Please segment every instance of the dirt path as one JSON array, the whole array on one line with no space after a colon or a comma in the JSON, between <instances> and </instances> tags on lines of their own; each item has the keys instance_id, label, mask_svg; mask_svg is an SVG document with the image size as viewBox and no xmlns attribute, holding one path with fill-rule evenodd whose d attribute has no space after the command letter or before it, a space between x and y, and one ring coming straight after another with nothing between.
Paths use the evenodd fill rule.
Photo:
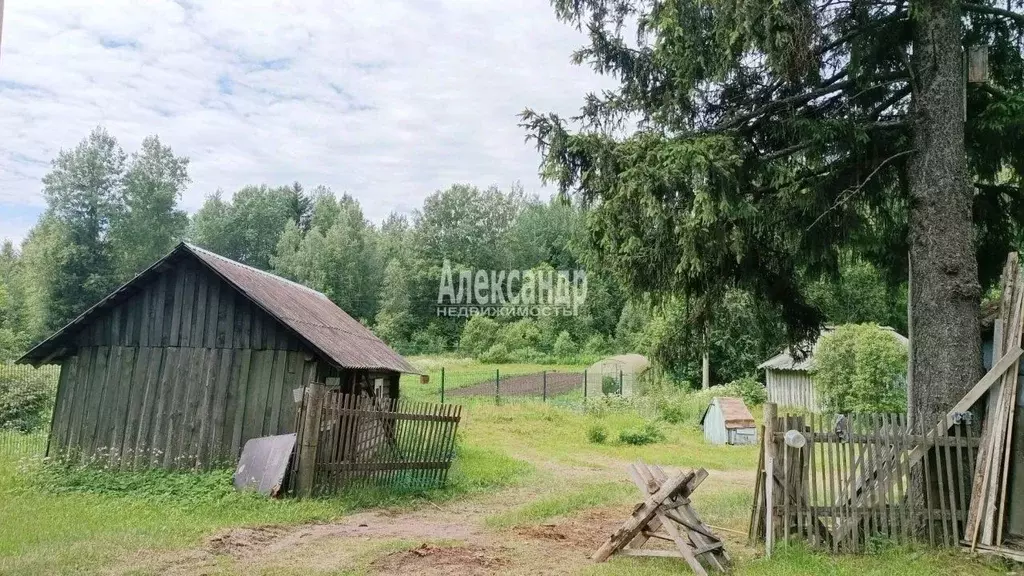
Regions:
<instances>
[{"instance_id":1,"label":"dirt path","mask_svg":"<svg viewBox=\"0 0 1024 576\"><path fill-rule=\"evenodd\" d=\"M206 573L308 573L348 571L370 574L476 575L505 574L541 575L576 574L590 564L589 555L623 522L632 507L628 504L591 508L545 522L498 529L486 525L487 517L510 511L545 495L529 485L442 505L425 505L413 511L371 511L354 514L334 523L236 528L212 535L195 549L167 552L143 551L116 567L111 573L201 574ZM575 483L624 479L625 461L607 460L585 469L548 462L538 464L559 478ZM749 473L712 471L709 486L749 486Z\"/></svg>"}]
</instances>

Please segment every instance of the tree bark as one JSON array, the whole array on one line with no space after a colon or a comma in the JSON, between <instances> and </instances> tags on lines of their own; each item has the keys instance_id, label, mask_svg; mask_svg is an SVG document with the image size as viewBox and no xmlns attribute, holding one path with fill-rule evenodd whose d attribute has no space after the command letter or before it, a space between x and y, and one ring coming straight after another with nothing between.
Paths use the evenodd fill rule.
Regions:
<instances>
[{"instance_id":1,"label":"tree bark","mask_svg":"<svg viewBox=\"0 0 1024 576\"><path fill-rule=\"evenodd\" d=\"M914 343L908 394L908 417L918 426L934 424L935 415L952 407L981 376L982 368L978 312L980 293L972 217L972 191L968 183L964 136L964 87L961 12L957 2L949 0L915 0L911 8L914 30L912 67L913 73L912 125L914 152L909 162L910 218L911 302L910 318Z\"/></svg>"}]
</instances>

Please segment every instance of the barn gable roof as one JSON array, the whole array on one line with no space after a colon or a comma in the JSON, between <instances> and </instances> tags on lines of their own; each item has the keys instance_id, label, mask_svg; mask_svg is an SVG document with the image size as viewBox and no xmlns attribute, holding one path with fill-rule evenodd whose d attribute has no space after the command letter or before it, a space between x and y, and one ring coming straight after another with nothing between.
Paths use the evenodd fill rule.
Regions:
<instances>
[{"instance_id":1,"label":"barn gable roof","mask_svg":"<svg viewBox=\"0 0 1024 576\"><path fill-rule=\"evenodd\" d=\"M702 426L711 406L717 403L723 415L723 419L726 429L740 429L753 428L755 424L754 418L744 403L742 399L735 397L714 397L710 405L705 410L700 422Z\"/></svg>"},{"instance_id":2,"label":"barn gable roof","mask_svg":"<svg viewBox=\"0 0 1024 576\"><path fill-rule=\"evenodd\" d=\"M818 340L814 342L810 352L805 356L801 358L794 358L789 347L775 356L764 362L757 367L759 369L767 369L806 372L813 371L815 367L814 356L821 341L821 337L832 331L832 327L827 327L821 330ZM904 346L908 346L908 339L892 328L883 326L882 328L892 333Z\"/></svg>"},{"instance_id":3,"label":"barn gable roof","mask_svg":"<svg viewBox=\"0 0 1024 576\"><path fill-rule=\"evenodd\" d=\"M327 360L342 368L389 370L410 373L418 372L412 365L320 292L264 271L242 264L183 241L167 255L139 274L25 354L18 362L37 365L48 363L69 353L68 341L80 327L90 321L103 311L116 305L135 292L137 287L162 271L179 258L192 257L283 325Z\"/></svg>"}]
</instances>

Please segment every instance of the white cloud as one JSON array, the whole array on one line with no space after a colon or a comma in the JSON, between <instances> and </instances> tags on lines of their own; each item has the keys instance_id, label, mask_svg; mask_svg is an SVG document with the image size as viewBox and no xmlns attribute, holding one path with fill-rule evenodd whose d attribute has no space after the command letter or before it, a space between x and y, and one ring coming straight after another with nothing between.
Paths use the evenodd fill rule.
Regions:
<instances>
[{"instance_id":1,"label":"white cloud","mask_svg":"<svg viewBox=\"0 0 1024 576\"><path fill-rule=\"evenodd\" d=\"M419 205L425 195L455 182L506 186L519 179L530 190L544 194L537 177L538 153L524 141L515 115L525 107L570 114L577 110L585 93L608 85L610 81L569 63L570 52L585 40L576 30L556 20L547 0L381 0L358 2L327 0L103 0L7 0L0 63L0 236L24 236L24 212L42 207L41 178L59 149L74 147L95 125L105 125L130 152L152 133L191 159L192 183L183 204L193 211L207 194L221 188L229 192L249 183L282 184L297 180L309 186L324 184L359 197L369 217L381 220L391 209L408 210Z\"/></svg>"}]
</instances>

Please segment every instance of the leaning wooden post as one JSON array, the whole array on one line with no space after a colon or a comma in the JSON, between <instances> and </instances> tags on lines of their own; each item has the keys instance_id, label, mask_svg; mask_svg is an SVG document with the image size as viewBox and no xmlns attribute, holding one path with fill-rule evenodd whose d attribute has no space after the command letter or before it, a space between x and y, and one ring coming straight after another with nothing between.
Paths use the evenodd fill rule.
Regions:
<instances>
[{"instance_id":1,"label":"leaning wooden post","mask_svg":"<svg viewBox=\"0 0 1024 576\"><path fill-rule=\"evenodd\" d=\"M766 478L765 479L765 534L766 556L771 557L774 545L774 501L773 497L774 489L775 440L774 436L777 416L777 404L768 402L764 404L763 418L764 422L764 457Z\"/></svg>"},{"instance_id":2,"label":"leaning wooden post","mask_svg":"<svg viewBox=\"0 0 1024 576\"><path fill-rule=\"evenodd\" d=\"M305 390L305 409L300 436L301 442L299 447L296 485L298 497L307 497L312 494L321 420L323 399L327 388L322 384L313 382Z\"/></svg>"}]
</instances>

